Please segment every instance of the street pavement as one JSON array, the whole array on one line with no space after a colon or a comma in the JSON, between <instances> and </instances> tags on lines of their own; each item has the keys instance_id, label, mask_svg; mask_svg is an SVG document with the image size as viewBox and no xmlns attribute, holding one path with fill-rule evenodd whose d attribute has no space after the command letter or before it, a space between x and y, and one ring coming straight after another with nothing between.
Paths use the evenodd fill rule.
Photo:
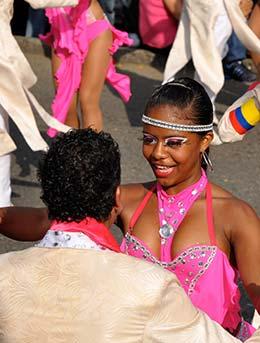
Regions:
<instances>
[{"instance_id":1,"label":"street pavement","mask_svg":"<svg viewBox=\"0 0 260 343\"><path fill-rule=\"evenodd\" d=\"M160 85L165 59L148 51L122 49L117 56L117 66L119 70L129 75L132 81L132 98L128 104L124 104L117 94L110 88L106 86L103 92L101 102L105 120L105 130L109 131L119 143L122 156L122 183L147 181L153 179L153 175L148 165L142 156L140 137L142 133L141 117L146 100L156 86ZM241 142L212 147L210 155L214 166L214 171L209 174L211 180L223 186L237 196L250 203L260 216L260 161L259 156L260 126L255 129ZM37 178L37 166L41 153L31 151L21 136L15 125L11 123L11 133L15 140L18 148L12 155L12 174L13 204L21 206L33 206L38 207L43 206L40 197L40 190ZM37 40L20 38L19 42L38 77L38 82L32 90L41 104L49 111L53 95L53 86L51 76L51 70L49 54L43 49ZM228 105L244 93L247 88L245 84L233 81L226 81L224 88L218 97L216 105L217 113L220 116ZM32 244L16 242L0 236L0 252L21 249ZM49 141L46 135L46 128L43 122L37 116L37 121L43 135ZM184 75L191 75L191 68L189 67L180 74ZM122 237L115 228L118 240Z\"/></svg>"}]
</instances>

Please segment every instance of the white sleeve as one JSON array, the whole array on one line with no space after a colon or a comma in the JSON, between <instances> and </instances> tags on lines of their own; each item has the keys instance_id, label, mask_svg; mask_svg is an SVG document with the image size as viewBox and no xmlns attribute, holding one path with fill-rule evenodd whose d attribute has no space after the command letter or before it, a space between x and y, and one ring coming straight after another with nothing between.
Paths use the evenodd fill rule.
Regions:
<instances>
[{"instance_id":1,"label":"white sleeve","mask_svg":"<svg viewBox=\"0 0 260 343\"><path fill-rule=\"evenodd\" d=\"M249 91L248 91L238 99L227 109L222 117L219 122L218 127L218 132L220 139L224 142L234 142L242 140L244 138L245 134L239 134L234 128L230 120L230 112L238 108L249 100L254 98L255 105L259 112L260 114L260 84L253 89Z\"/></svg>"}]
</instances>

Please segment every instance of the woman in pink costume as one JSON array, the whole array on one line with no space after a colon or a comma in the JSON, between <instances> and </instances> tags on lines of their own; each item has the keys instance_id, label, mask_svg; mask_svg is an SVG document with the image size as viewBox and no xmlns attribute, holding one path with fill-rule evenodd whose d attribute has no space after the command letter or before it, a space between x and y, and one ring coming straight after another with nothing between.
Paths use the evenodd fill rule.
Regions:
<instances>
[{"instance_id":1,"label":"woman in pink costume","mask_svg":"<svg viewBox=\"0 0 260 343\"><path fill-rule=\"evenodd\" d=\"M207 165L211 166L207 153L213 137L213 106L203 87L194 80L183 78L165 84L156 89L147 104L142 119L144 124L143 135L143 153L153 170L157 180L146 184L133 184L121 186L121 198L122 208L119 225L124 229L125 235L120 251L158 265L176 274L180 282L195 306L207 313L210 317L242 341L246 340L254 332L254 328L242 318L240 311L240 293L236 282L240 277L257 311L260 312L260 222L254 210L245 202L235 197L223 188L209 182L205 170ZM50 226L46 209L26 209L12 208L3 213L3 223L0 227L1 232L11 238L22 240L39 240ZM24 225L21 231L21 221Z\"/></svg>"},{"instance_id":2,"label":"woman in pink costume","mask_svg":"<svg viewBox=\"0 0 260 343\"><path fill-rule=\"evenodd\" d=\"M79 4L75 7L52 9L47 9L46 14L51 25L51 32L41 39L52 46L52 67L55 78L57 88L55 97L52 106L52 111L55 118L64 123L75 128L91 126L99 131L103 128L103 117L99 103L105 79L116 89L124 101L127 102L131 95L129 77L116 72L112 59L112 54L123 44L131 45L131 41L125 33L115 29L109 22L105 16L97 0L80 0ZM77 104L79 101L82 117L80 121L77 111ZM48 133L51 137L57 134L55 130L49 128Z\"/></svg>"},{"instance_id":3,"label":"woman in pink costume","mask_svg":"<svg viewBox=\"0 0 260 343\"><path fill-rule=\"evenodd\" d=\"M182 5L182 0L139 0L139 29L142 40L143 43L150 47L155 48L165 48L170 46L173 42L176 35L178 25L178 21L180 17Z\"/></svg>"},{"instance_id":4,"label":"woman in pink costume","mask_svg":"<svg viewBox=\"0 0 260 343\"><path fill-rule=\"evenodd\" d=\"M193 80L183 78L166 84L156 89L147 104L142 119L144 124L143 135L143 153L152 168L157 180L148 184L134 184L122 187L122 197L123 209L121 213L121 219L125 234L121 248L124 253L155 263L175 273L194 304L234 335L243 341L253 333L254 328L242 319L239 306L240 294L237 284L238 276L242 279L249 295L258 312L260 311L260 222L255 212L243 201L236 198L226 190L208 181L204 168L206 163L211 167L207 152L212 139L213 111L211 101L202 86Z\"/></svg>"}]
</instances>

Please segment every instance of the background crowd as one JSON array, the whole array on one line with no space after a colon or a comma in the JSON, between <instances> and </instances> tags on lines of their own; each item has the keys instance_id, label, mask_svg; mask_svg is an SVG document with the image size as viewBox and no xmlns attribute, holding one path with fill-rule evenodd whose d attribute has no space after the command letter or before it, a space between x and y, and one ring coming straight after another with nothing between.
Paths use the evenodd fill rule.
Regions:
<instances>
[{"instance_id":1,"label":"background crowd","mask_svg":"<svg viewBox=\"0 0 260 343\"><path fill-rule=\"evenodd\" d=\"M179 20L182 12L183 0L153 0L149 1L141 0L100 0L99 2L110 21L114 26L128 32L135 42L132 46L149 49L158 53L168 54L176 35ZM260 55L253 52L248 52L233 30L227 42L227 46L223 62L223 66L226 78L244 82L253 82L259 77L260 69ZM12 29L14 34L35 37L45 33L49 30L49 26L47 18L44 14L44 10L31 8L27 3L16 0L14 2L14 16L12 22ZM259 31L260 11L257 5L257 0L241 0L240 5L242 11L253 31L259 36ZM253 63L248 62L248 57L253 58Z\"/></svg>"}]
</instances>

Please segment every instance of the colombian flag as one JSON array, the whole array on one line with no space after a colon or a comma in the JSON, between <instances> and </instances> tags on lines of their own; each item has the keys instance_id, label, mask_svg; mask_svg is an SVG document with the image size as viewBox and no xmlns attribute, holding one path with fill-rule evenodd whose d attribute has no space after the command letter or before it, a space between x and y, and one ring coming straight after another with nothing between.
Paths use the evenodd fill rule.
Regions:
<instances>
[{"instance_id":1,"label":"colombian flag","mask_svg":"<svg viewBox=\"0 0 260 343\"><path fill-rule=\"evenodd\" d=\"M239 107L230 112L229 117L230 117L230 121L234 129L240 134L244 134L251 129L258 123L260 122L260 111L256 106L254 99L255 98L251 98L248 100L243 104Z\"/></svg>"}]
</instances>

